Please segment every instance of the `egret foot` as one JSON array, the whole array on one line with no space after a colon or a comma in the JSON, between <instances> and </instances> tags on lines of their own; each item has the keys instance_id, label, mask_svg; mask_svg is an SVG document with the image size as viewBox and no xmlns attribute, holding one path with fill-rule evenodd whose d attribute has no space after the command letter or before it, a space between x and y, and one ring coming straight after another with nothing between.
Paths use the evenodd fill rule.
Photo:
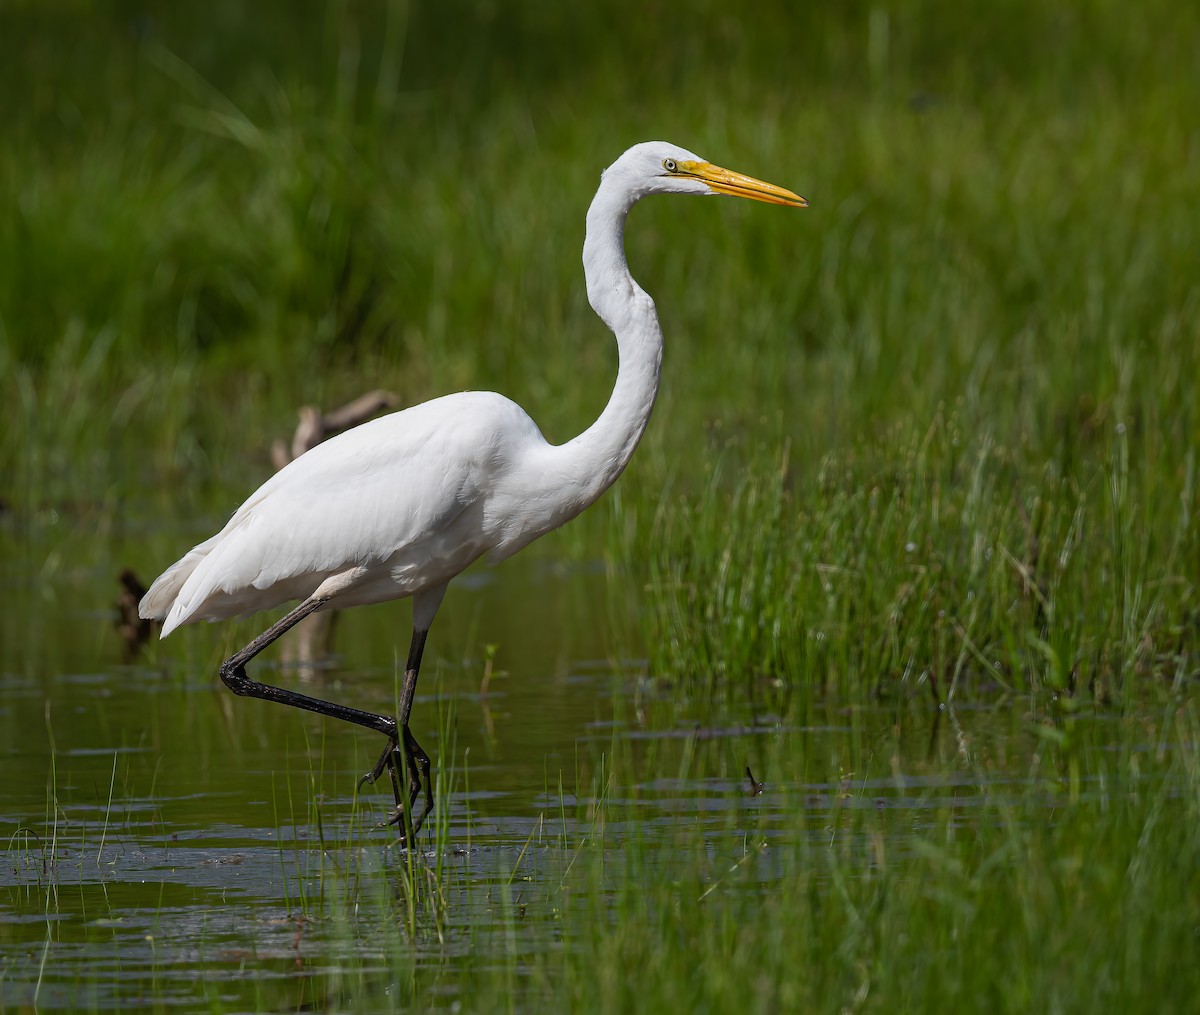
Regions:
<instances>
[{"instance_id":1,"label":"egret foot","mask_svg":"<svg viewBox=\"0 0 1200 1015\"><path fill-rule=\"evenodd\" d=\"M395 757L399 752L399 744L397 738L393 735L389 740L387 745L374 766L359 779L356 785L356 791L361 791L364 785L369 784L373 785L383 773L385 769L390 771L394 782L396 778ZM396 799L399 803L399 795Z\"/></svg>"},{"instance_id":2,"label":"egret foot","mask_svg":"<svg viewBox=\"0 0 1200 1015\"><path fill-rule=\"evenodd\" d=\"M368 783L374 784L386 769L390 774L396 803L387 820L381 826L397 824L401 826L400 841L405 844L410 843L433 808L434 801L431 780L431 761L406 725L402 729L404 741L403 756L396 740L391 739L373 768L359 779L358 788ZM407 775L409 798L405 801L401 786L401 766ZM414 814L417 799L424 794L422 811Z\"/></svg>"}]
</instances>

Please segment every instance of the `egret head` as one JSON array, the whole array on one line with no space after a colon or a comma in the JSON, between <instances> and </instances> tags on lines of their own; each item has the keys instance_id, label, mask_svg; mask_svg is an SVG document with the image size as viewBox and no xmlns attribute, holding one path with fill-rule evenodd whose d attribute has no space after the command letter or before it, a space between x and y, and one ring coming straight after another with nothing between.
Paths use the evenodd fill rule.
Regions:
<instances>
[{"instance_id":1,"label":"egret head","mask_svg":"<svg viewBox=\"0 0 1200 1015\"><path fill-rule=\"evenodd\" d=\"M620 185L636 199L649 194L669 193L707 195L718 194L743 197L775 204L803 207L807 205L805 199L783 188L713 165L692 152L667 142L654 141L640 143L630 148L601 175L605 183Z\"/></svg>"}]
</instances>

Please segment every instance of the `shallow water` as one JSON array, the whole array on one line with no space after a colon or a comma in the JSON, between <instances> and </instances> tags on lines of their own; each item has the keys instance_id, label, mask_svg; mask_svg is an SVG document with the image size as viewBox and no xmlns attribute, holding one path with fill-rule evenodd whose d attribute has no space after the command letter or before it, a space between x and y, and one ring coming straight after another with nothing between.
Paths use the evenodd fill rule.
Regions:
<instances>
[{"instance_id":1,"label":"shallow water","mask_svg":"<svg viewBox=\"0 0 1200 1015\"><path fill-rule=\"evenodd\" d=\"M143 1003L267 1008L326 1003L347 947L359 969L377 967L381 997L397 1004L396 963L434 971L432 993L451 1002L462 975L512 960L512 924L520 917L521 953L564 946L555 903L580 844L603 850L605 885L617 890L636 846L638 877L681 870L680 829L700 834L715 881L752 834L758 844L750 883L768 884L780 875L773 850L801 833L870 865L877 847L837 817L859 807L885 815L889 849L904 851L934 819L971 824L983 798L1045 799L1048 815L1071 774L1037 762L1046 731L1018 702L940 712L920 704L863 708L813 701L786 725L773 716L694 717L647 684L638 660L607 661L609 602L602 568L561 568L549 549L468 576L452 591L432 636L414 710L414 730L435 760L442 823L432 820L411 854L396 845L394 831L378 826L392 802L382 785L355 797L355 782L381 748L375 736L307 714L227 694L215 676L218 660L257 632L254 622L184 632L129 659L112 625L117 573L126 553L142 559L134 533L109 541L89 560L86 534L8 530L3 551L10 564L2 659L0 829L8 848L0 872L0 1006L109 1009ZM272 655L259 663L258 676L370 709L392 711L397 665L407 643L406 606L393 604L341 616L330 657L315 671L281 667ZM1148 729L1101 715L1087 720L1094 741L1154 750ZM382 913L411 928L400 960L371 925ZM393 896L389 906L359 906L364 895ZM746 768L766 784L754 795Z\"/></svg>"}]
</instances>

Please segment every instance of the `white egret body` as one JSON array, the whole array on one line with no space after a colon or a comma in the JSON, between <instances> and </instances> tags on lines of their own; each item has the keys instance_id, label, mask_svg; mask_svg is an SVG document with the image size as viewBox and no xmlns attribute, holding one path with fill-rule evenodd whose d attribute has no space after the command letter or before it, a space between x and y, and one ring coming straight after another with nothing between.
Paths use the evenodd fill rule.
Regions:
<instances>
[{"instance_id":1,"label":"white egret body","mask_svg":"<svg viewBox=\"0 0 1200 1015\"><path fill-rule=\"evenodd\" d=\"M589 302L616 336L619 354L618 378L606 409L589 429L564 445L550 445L522 407L496 392L453 393L363 424L308 450L264 483L236 512L220 533L195 547L155 581L139 605L141 617L163 619L163 638L182 624L241 616L300 599L300 605L221 666L221 677L233 691L307 709L374 729L389 738L384 754L363 780L372 782L388 768L398 804L391 820L404 821L410 838L433 806L428 759L407 727L426 635L450 580L486 552L501 560L585 510L613 483L626 466L646 427L660 384L663 339L653 301L630 276L624 252L624 222L634 203L653 193L726 194L803 208L805 201L789 191L712 165L689 152L662 141L636 144L606 170L588 212L583 257ZM303 617L317 610L368 604L413 596L413 635L397 719L358 710L251 680L244 665ZM401 792L399 762L407 772L408 799ZM423 788L425 809L415 818L411 812Z\"/></svg>"}]
</instances>

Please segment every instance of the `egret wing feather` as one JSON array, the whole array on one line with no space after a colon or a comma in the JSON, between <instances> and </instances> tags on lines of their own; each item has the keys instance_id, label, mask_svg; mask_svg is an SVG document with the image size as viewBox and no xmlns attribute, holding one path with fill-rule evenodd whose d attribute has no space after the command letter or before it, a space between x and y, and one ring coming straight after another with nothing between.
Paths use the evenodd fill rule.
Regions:
<instances>
[{"instance_id":1,"label":"egret wing feather","mask_svg":"<svg viewBox=\"0 0 1200 1015\"><path fill-rule=\"evenodd\" d=\"M160 575L151 585L139 603L139 615L144 619L164 619L184 584L200 562L204 559L221 538L222 534L218 533L193 548L182 558Z\"/></svg>"},{"instance_id":2,"label":"egret wing feather","mask_svg":"<svg viewBox=\"0 0 1200 1015\"><path fill-rule=\"evenodd\" d=\"M241 616L313 594L325 581L340 575L338 605L356 605L401 597L446 580L493 546L482 501L503 484L515 433L524 438L541 437L523 410L498 394L472 392L448 396L369 422L313 448L268 480L238 509L220 534L193 549L157 581L143 601L142 610L165 618L163 636L184 623Z\"/></svg>"}]
</instances>

